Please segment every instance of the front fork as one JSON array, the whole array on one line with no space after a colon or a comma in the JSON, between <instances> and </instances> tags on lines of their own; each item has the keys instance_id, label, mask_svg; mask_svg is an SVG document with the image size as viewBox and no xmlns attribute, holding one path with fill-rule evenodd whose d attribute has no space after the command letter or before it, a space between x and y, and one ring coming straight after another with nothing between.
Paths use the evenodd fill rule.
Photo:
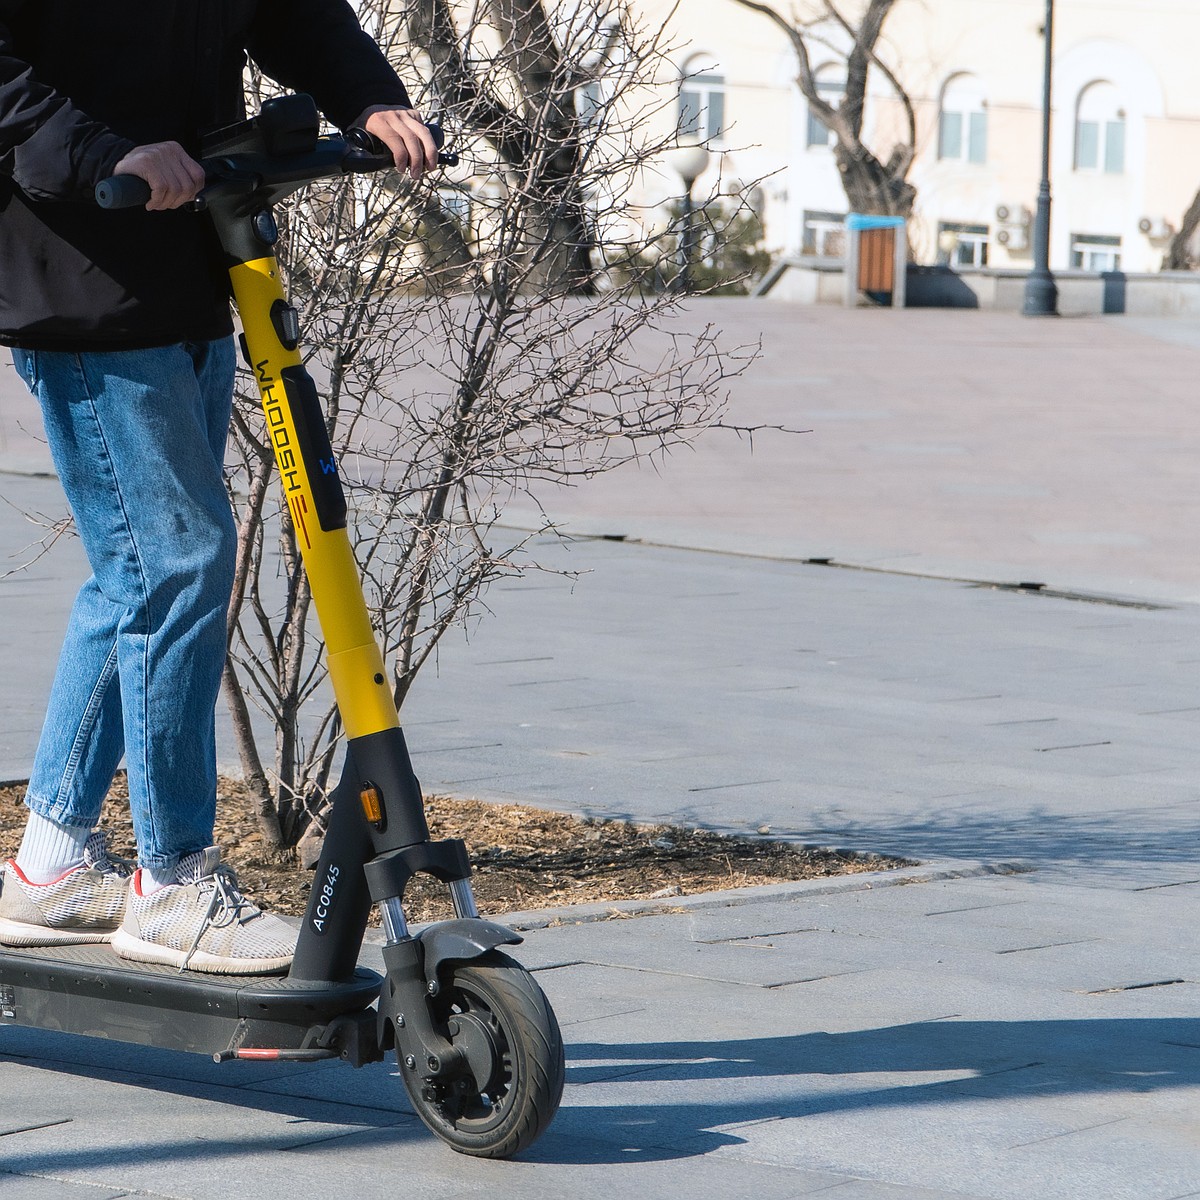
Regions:
<instances>
[{"instance_id":1,"label":"front fork","mask_svg":"<svg viewBox=\"0 0 1200 1200\"><path fill-rule=\"evenodd\" d=\"M331 816L289 976L303 980L349 979L353 974L372 902L379 905L386 941L382 951L386 976L379 998L376 1037L380 1052L395 1046L400 1067L425 1079L462 1077L468 1068L462 1048L452 1044L435 1012L454 965L475 960L502 945L517 945L523 939L510 928L479 918L469 878L470 868L465 845L460 839L429 841L416 780L408 771L408 783L388 775L389 769L409 761L399 728L350 745L341 781L333 792ZM409 880L417 873L431 874L448 885L456 918L430 925L414 935L409 928L402 901ZM386 808L388 818L418 816L426 836L409 841L416 831L386 826L407 842L391 850L375 846L357 799L364 778L393 803Z\"/></svg>"},{"instance_id":2,"label":"front fork","mask_svg":"<svg viewBox=\"0 0 1200 1200\"><path fill-rule=\"evenodd\" d=\"M523 939L511 930L479 918L469 880L470 865L461 840L430 841L419 784L414 776L381 651L375 638L347 530L346 505L317 390L301 359L299 320L284 291L274 250L276 227L269 206L247 213L229 202L209 209L228 257L233 290L244 331L243 351L259 387L265 419L325 642L329 673L348 743L344 772L332 795L331 816L290 974L293 979L341 981L352 978L372 902L380 905L387 941L383 951L388 977L379 1002L380 1048L395 1040L401 1063L428 1078L462 1072L462 1055L436 1027L430 1005L445 985L447 969ZM411 935L402 905L408 879L424 871L448 884L457 917Z\"/></svg>"}]
</instances>

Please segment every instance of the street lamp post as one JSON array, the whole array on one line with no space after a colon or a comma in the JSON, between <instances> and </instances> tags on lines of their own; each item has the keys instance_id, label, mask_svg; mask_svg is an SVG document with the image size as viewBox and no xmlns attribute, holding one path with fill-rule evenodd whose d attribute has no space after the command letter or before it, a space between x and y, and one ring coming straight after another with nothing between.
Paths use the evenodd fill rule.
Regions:
<instances>
[{"instance_id":1,"label":"street lamp post","mask_svg":"<svg viewBox=\"0 0 1200 1200\"><path fill-rule=\"evenodd\" d=\"M1030 316L1057 315L1058 289L1049 266L1051 203L1050 172L1054 0L1046 0L1044 32L1044 57L1042 124L1042 168L1034 230L1033 267L1027 281L1024 295L1023 314Z\"/></svg>"},{"instance_id":2,"label":"street lamp post","mask_svg":"<svg viewBox=\"0 0 1200 1200\"><path fill-rule=\"evenodd\" d=\"M682 232L680 242L680 270L675 286L677 291L686 294L692 290L692 271L695 248L693 189L696 181L706 170L709 162L709 151L702 145L696 144L682 147L672 153L672 165L683 181L684 187L682 222Z\"/></svg>"}]
</instances>

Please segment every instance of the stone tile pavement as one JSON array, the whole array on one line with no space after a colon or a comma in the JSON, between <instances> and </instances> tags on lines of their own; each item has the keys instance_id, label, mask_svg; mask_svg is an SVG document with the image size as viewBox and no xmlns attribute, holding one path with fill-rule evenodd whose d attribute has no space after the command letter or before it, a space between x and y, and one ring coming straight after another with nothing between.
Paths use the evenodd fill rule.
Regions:
<instances>
[{"instance_id":1,"label":"stone tile pavement","mask_svg":"<svg viewBox=\"0 0 1200 1200\"><path fill-rule=\"evenodd\" d=\"M236 1065L39 1031L0 1029L0 1194L18 1197L279 1195L472 1197L741 1196L916 1200L953 1197L1170 1200L1200 1194L1200 1059L1196 735L1200 709L1192 390L1200 339L1168 322L1025 322L1000 314L863 313L733 305L703 310L740 330L763 328L767 355L734 398L740 412L812 424L815 434L747 456L716 447L564 497L565 524L581 535L622 534L643 544L580 537L566 549L546 545L546 561L583 572L493 588L490 616L468 641L455 638L412 695L406 725L425 786L639 819L672 820L908 854L932 865L903 875L688 898L653 916L597 921L587 912L516 918L528 931L518 956L536 972L562 1019L569 1057L565 1105L545 1138L517 1163L473 1163L444 1150L416 1124L390 1067ZM1 778L18 778L28 760L79 561L70 544L0 584ZM12 426L22 400L0 370L0 497L16 507L0 523L0 563L30 540L17 511L56 512L56 484L37 475L36 445ZM978 585L1024 580L1094 595L1087 601ZM881 570L842 570L803 562L814 556ZM1017 859L1031 870L986 872Z\"/></svg>"}]
</instances>

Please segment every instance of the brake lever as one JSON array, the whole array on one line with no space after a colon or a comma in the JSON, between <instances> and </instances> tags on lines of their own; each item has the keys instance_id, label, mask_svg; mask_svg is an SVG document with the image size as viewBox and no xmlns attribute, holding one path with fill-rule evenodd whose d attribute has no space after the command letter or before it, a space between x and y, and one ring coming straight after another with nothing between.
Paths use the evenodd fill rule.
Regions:
<instances>
[{"instance_id":1,"label":"brake lever","mask_svg":"<svg viewBox=\"0 0 1200 1200\"><path fill-rule=\"evenodd\" d=\"M262 176L255 172L238 169L227 160L215 160L209 165L208 178L208 186L201 190L193 200L182 206L184 210L196 213L206 212L208 208L208 194L219 184L222 191L227 193L235 189L248 195L262 185Z\"/></svg>"}]
</instances>

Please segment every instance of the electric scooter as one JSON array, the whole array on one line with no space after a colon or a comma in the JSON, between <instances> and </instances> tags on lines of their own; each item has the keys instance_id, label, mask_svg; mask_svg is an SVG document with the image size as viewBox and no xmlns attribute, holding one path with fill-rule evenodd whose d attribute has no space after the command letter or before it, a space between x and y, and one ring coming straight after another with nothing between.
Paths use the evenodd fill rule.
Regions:
<instances>
[{"instance_id":1,"label":"electric scooter","mask_svg":"<svg viewBox=\"0 0 1200 1200\"><path fill-rule=\"evenodd\" d=\"M257 116L209 135L201 148L207 183L194 205L212 219L227 259L247 363L253 372L324 637L329 673L347 738L345 761L291 968L286 975L220 976L122 960L106 944L0 949L0 1025L30 1026L213 1055L215 1061L341 1059L355 1067L382 1060L391 1049L415 1111L430 1130L459 1152L482 1157L508 1158L533 1142L551 1122L560 1101L565 1069L561 1035L551 1006L531 974L499 949L522 941L515 931L480 917L473 897L467 848L458 838L432 842L381 652L373 632L347 530L347 508L315 383L301 363L299 316L285 294L274 249L278 234L271 205L317 179L392 169L391 155L363 130L321 137L318 112L309 96L291 95L266 102ZM456 918L410 933L403 908L406 885L420 871L447 884ZM133 207L150 198L144 180L124 175L99 184L96 201L105 208ZM356 964L373 903L380 908L385 936L383 976Z\"/></svg>"}]
</instances>

